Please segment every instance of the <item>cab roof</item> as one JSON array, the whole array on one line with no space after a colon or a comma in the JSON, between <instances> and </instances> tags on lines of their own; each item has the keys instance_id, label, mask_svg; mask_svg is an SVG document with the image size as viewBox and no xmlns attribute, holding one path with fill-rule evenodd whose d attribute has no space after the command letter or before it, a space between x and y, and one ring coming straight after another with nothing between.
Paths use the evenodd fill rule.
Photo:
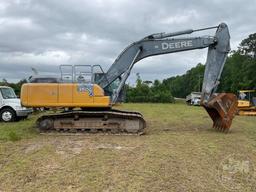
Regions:
<instances>
[{"instance_id":1,"label":"cab roof","mask_svg":"<svg viewBox=\"0 0 256 192\"><path fill-rule=\"evenodd\" d=\"M0 88L10 88L12 87L6 86L0 86Z\"/></svg>"}]
</instances>

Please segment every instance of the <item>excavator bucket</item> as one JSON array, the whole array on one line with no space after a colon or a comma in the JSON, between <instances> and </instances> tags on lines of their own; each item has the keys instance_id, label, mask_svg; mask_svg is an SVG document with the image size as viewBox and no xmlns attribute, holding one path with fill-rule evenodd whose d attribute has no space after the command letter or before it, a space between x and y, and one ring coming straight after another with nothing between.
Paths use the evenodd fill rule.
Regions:
<instances>
[{"instance_id":1,"label":"excavator bucket","mask_svg":"<svg viewBox=\"0 0 256 192\"><path fill-rule=\"evenodd\" d=\"M233 119L237 112L237 103L238 103L236 95L235 95L231 93L221 93L216 96L210 100L207 104L202 104L203 106L206 110L213 121L213 128L214 128L219 131L225 132L225 133L229 132L230 127Z\"/></svg>"}]
</instances>

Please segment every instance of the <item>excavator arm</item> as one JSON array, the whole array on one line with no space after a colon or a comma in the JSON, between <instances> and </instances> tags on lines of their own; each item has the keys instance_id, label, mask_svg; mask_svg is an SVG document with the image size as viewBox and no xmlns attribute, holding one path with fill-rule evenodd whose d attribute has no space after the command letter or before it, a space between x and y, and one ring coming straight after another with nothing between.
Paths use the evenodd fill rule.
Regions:
<instances>
[{"instance_id":1,"label":"excavator arm","mask_svg":"<svg viewBox=\"0 0 256 192\"><path fill-rule=\"evenodd\" d=\"M159 55L192 50L197 49L208 48L208 52L204 76L202 91L201 104L209 114L213 121L213 127L223 131L227 131L231 125L232 120L236 112L237 100L234 94L219 94L217 97L215 93L216 92L220 77L228 54L230 50L230 37L228 27L225 23L221 23L219 26L194 30L191 29L173 33L161 33L149 35L141 40L134 43L127 47L118 57L106 73L100 80L98 83L104 90L107 90L111 83L118 79L120 80L118 87L111 95L112 103L115 104L120 93L135 63L147 57ZM172 37L186 34L190 34L197 31L207 30L213 28L217 28L216 32L214 36L195 37L187 38L172 38Z\"/></svg>"}]
</instances>

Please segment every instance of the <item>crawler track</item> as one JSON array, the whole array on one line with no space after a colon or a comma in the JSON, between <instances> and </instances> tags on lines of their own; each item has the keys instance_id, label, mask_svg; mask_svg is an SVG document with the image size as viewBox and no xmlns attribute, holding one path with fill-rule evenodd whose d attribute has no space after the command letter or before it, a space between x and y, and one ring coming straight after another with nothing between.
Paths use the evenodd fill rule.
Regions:
<instances>
[{"instance_id":1,"label":"crawler track","mask_svg":"<svg viewBox=\"0 0 256 192\"><path fill-rule=\"evenodd\" d=\"M67 134L72 133L93 133L116 134L143 134L146 126L145 120L143 118L142 114L138 113L139 112L124 111L112 109L111 110L93 111L76 111L64 112L56 114L42 115L37 121L37 126L41 133L59 132Z\"/></svg>"}]
</instances>

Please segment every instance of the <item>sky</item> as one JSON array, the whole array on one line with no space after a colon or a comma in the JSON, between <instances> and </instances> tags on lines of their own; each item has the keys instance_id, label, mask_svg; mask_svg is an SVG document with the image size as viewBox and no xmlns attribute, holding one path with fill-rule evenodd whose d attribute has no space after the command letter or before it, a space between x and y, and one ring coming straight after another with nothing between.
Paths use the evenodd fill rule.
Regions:
<instances>
[{"instance_id":1,"label":"sky","mask_svg":"<svg viewBox=\"0 0 256 192\"><path fill-rule=\"evenodd\" d=\"M172 0L92 0L0 0L0 79L4 78L11 82L16 82L33 74L31 67L35 68L41 75L59 75L59 65L64 64L101 64L105 72L126 46L152 33L165 32L173 32L188 29L194 29L218 25L219 23L224 22L228 24L231 37L231 47L234 51L243 39L256 32L255 14L256 10L256 1L230 0L180 0L176 1ZM137 72L143 80L162 79L182 74L199 63L205 63L207 53L206 49L150 57L136 63L128 80L130 84L134 84ZM194 33L190 36L214 35L215 29L199 33Z\"/></svg>"}]
</instances>

